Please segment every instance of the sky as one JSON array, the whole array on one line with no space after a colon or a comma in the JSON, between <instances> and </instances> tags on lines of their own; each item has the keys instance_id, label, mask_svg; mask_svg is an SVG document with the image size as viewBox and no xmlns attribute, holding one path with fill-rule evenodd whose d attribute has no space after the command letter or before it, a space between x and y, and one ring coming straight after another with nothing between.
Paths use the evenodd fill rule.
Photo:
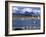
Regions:
<instances>
[{"instance_id":1,"label":"sky","mask_svg":"<svg viewBox=\"0 0 46 37\"><path fill-rule=\"evenodd\" d=\"M40 14L40 8L38 7L26 7L18 6L14 6L12 7L13 13L17 13L19 10L19 14L20 13L24 14L25 12L26 11L30 13L31 12L37 13L38 11Z\"/></svg>"}]
</instances>

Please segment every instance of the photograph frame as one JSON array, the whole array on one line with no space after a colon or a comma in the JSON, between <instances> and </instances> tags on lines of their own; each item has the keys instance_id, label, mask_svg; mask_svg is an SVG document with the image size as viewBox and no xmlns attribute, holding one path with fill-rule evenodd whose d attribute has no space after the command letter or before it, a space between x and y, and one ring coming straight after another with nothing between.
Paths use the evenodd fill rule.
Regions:
<instances>
[{"instance_id":1,"label":"photograph frame","mask_svg":"<svg viewBox=\"0 0 46 37\"><path fill-rule=\"evenodd\" d=\"M35 35L40 34L45 34L45 3L37 2L30 2L18 1L5 1L5 36L12 36L24 35L34 35L37 34ZM8 21L9 21L8 17L9 19L8 14L8 2L15 3L15 2L20 3L26 3L31 4L29 3L34 4L39 4L43 5L43 13L44 11L43 16L44 16L43 19L43 32L42 33L38 32L40 33L32 33L20 34L11 34L9 35L9 30L8 32L9 28L8 30L9 25Z\"/></svg>"}]
</instances>

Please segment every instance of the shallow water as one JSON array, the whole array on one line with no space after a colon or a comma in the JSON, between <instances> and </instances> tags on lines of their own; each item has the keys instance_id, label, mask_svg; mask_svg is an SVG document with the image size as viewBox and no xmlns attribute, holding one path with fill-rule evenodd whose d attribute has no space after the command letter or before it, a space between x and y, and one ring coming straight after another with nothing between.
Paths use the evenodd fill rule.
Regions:
<instances>
[{"instance_id":1,"label":"shallow water","mask_svg":"<svg viewBox=\"0 0 46 37\"><path fill-rule=\"evenodd\" d=\"M22 19L24 20L20 19L16 19L12 21L13 30L15 28L24 28L24 27L26 28L22 30L25 30L27 28L30 30L29 28L35 29L39 29L40 27L40 19Z\"/></svg>"}]
</instances>

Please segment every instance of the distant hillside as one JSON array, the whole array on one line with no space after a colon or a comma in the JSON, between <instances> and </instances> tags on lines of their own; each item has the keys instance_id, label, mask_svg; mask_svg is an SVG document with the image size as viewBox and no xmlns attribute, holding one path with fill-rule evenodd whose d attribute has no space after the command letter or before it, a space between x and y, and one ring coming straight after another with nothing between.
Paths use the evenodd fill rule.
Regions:
<instances>
[{"instance_id":1,"label":"distant hillside","mask_svg":"<svg viewBox=\"0 0 46 37\"><path fill-rule=\"evenodd\" d=\"M23 13L22 11L20 14L19 10L17 13L13 13L12 12L13 16L20 15L24 16L22 15L27 16L39 16L41 15L37 12L38 13L32 12L27 12L27 11Z\"/></svg>"}]
</instances>

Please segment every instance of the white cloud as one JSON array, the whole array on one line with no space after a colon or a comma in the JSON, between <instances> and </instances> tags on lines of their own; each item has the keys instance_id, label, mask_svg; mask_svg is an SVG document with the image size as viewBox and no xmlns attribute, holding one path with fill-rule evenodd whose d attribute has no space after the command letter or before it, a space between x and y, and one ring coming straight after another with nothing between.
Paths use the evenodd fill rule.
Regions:
<instances>
[{"instance_id":1,"label":"white cloud","mask_svg":"<svg viewBox=\"0 0 46 37\"><path fill-rule=\"evenodd\" d=\"M35 13L40 12L40 10L34 9L33 12Z\"/></svg>"},{"instance_id":2,"label":"white cloud","mask_svg":"<svg viewBox=\"0 0 46 37\"><path fill-rule=\"evenodd\" d=\"M17 13L15 12L19 10L19 9L15 7L13 9L13 13Z\"/></svg>"},{"instance_id":3,"label":"white cloud","mask_svg":"<svg viewBox=\"0 0 46 37\"><path fill-rule=\"evenodd\" d=\"M40 12L40 10L37 11Z\"/></svg>"},{"instance_id":4,"label":"white cloud","mask_svg":"<svg viewBox=\"0 0 46 37\"><path fill-rule=\"evenodd\" d=\"M32 9L30 8L25 8L21 11L23 12L27 11L28 12L32 12Z\"/></svg>"},{"instance_id":5,"label":"white cloud","mask_svg":"<svg viewBox=\"0 0 46 37\"><path fill-rule=\"evenodd\" d=\"M20 10L18 8L14 7L13 10Z\"/></svg>"}]
</instances>

